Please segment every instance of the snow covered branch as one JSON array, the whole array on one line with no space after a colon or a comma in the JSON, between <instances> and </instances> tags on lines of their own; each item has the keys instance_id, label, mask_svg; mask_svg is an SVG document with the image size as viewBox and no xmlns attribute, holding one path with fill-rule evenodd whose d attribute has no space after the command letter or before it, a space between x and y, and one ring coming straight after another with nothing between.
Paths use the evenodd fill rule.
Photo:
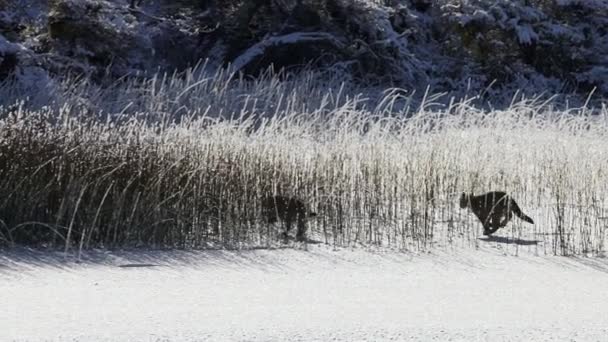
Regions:
<instances>
[{"instance_id":1,"label":"snow covered branch","mask_svg":"<svg viewBox=\"0 0 608 342\"><path fill-rule=\"evenodd\" d=\"M332 34L325 32L296 32L279 36L273 36L265 39L249 48L232 62L232 70L238 72L257 59L265 55L268 49L279 46L307 43L324 42L336 47L336 49L345 49L345 44Z\"/></svg>"}]
</instances>

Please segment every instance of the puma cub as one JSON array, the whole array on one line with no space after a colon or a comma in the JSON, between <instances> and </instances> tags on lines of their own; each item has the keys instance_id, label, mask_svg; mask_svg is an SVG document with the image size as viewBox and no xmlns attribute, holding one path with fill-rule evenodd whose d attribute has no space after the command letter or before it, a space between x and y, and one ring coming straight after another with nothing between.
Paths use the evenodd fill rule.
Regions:
<instances>
[{"instance_id":1,"label":"puma cub","mask_svg":"<svg viewBox=\"0 0 608 342\"><path fill-rule=\"evenodd\" d=\"M534 224L533 219L524 214L514 200L504 192L498 191L489 192L475 197L472 193L468 195L463 193L460 198L460 207L465 208L469 207L481 222L484 228L483 235L490 235L497 231L499 228L503 227L511 220L513 213L521 219L529 223Z\"/></svg>"},{"instance_id":2,"label":"puma cub","mask_svg":"<svg viewBox=\"0 0 608 342\"><path fill-rule=\"evenodd\" d=\"M299 242L305 240L306 229L307 231L305 220L308 217L316 216L316 213L309 211L301 200L296 198L281 196L280 195L267 197L262 200L262 214L270 224L276 223L279 219L283 221L285 228L284 236L286 237L295 221L297 224L297 229L296 238Z\"/></svg>"}]
</instances>

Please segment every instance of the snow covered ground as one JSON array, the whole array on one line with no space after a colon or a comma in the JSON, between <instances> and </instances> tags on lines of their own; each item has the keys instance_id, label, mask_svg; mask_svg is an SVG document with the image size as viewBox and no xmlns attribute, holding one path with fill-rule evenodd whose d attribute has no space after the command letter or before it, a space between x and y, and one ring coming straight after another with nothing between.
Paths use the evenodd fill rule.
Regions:
<instances>
[{"instance_id":1,"label":"snow covered ground","mask_svg":"<svg viewBox=\"0 0 608 342\"><path fill-rule=\"evenodd\" d=\"M310 245L307 249L264 249L241 251L95 251L87 253L80 264L60 253L22 250L0 251L0 341L211 341L499 341L544 340L600 341L608 339L608 261L604 258L572 258L541 256L524 253L514 256L499 242L482 242L479 249L463 248L416 254L380 249L336 249L322 245Z\"/></svg>"}]
</instances>

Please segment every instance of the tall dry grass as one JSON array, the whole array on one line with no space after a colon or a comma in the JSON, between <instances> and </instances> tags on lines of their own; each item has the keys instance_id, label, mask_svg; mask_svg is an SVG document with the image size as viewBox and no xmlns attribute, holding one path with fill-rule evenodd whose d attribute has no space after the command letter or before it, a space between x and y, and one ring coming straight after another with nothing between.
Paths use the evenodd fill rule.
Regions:
<instances>
[{"instance_id":1,"label":"tall dry grass","mask_svg":"<svg viewBox=\"0 0 608 342\"><path fill-rule=\"evenodd\" d=\"M301 197L320 216L309 221L309 238L336 245L382 245L408 250L427 250L436 246L480 246L481 227L471 213L456 206L461 192L508 191L537 223L531 226L516 219L498 232L516 247L525 246L543 254L604 254L608 224L608 146L608 111L604 108L592 114L584 109L558 111L531 101L519 101L506 110L485 112L473 108L466 100L443 107L434 106L430 95L417 105L400 90L387 91L370 106L361 95L353 94L344 86L325 85L310 77L295 79L268 74L257 80L238 79L221 71L208 77L194 72L149 80L125 80L105 89L82 80L70 85L46 107L29 97L28 104L2 109L0 124L0 240L5 244L21 243L62 246L68 250L94 247L153 246L188 248L273 246L279 243L278 227L266 224L261 216L261 199L268 193Z\"/></svg>"}]
</instances>

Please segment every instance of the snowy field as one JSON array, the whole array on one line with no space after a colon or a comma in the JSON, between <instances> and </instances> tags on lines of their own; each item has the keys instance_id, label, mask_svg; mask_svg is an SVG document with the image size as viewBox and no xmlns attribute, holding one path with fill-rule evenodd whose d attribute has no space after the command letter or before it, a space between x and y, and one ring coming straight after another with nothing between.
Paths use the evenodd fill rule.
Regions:
<instances>
[{"instance_id":1,"label":"snowy field","mask_svg":"<svg viewBox=\"0 0 608 342\"><path fill-rule=\"evenodd\" d=\"M510 246L497 241L480 241L479 248L447 248L431 253L407 253L385 249L337 249L324 245L310 245L305 249L262 249L242 251L93 251L83 256L82 263L58 253L27 250L5 251L0 254L0 341L371 341L547 341L603 341L608 335L608 261L604 258L575 258L540 256L520 250L515 257Z\"/></svg>"}]
</instances>

